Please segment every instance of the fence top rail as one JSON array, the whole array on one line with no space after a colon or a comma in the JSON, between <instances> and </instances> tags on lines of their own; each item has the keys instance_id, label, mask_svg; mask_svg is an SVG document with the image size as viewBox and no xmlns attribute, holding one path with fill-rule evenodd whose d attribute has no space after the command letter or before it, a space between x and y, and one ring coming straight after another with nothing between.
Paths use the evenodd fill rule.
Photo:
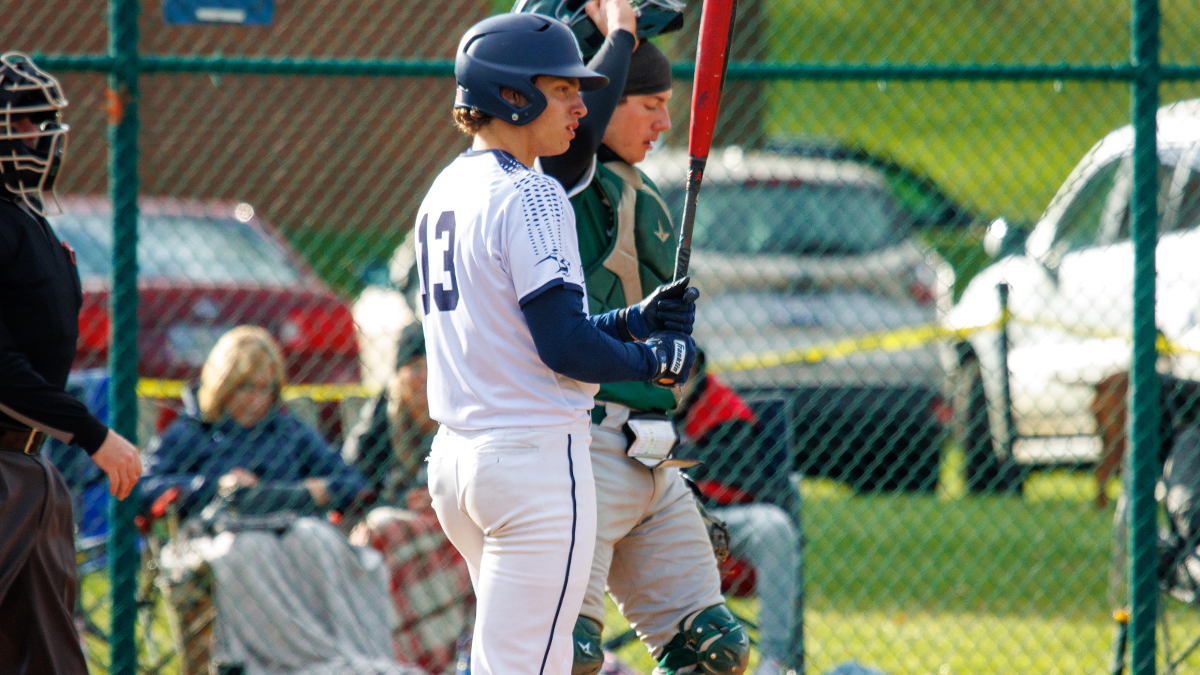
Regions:
<instances>
[{"instance_id":1,"label":"fence top rail","mask_svg":"<svg viewBox=\"0 0 1200 675\"><path fill-rule=\"evenodd\" d=\"M985 64L981 63L943 64L854 64L736 62L730 63L727 78L738 80L930 80L1021 81L1056 80L1128 81L1138 78L1138 68L1131 63L1089 64ZM201 56L142 55L136 60L139 71L146 73L185 73L348 76L453 76L453 62L448 60L384 60ZM111 72L117 61L112 56L95 54L34 54L36 61L53 70ZM1200 80L1200 65L1162 65L1159 74L1161 80ZM685 62L672 65L673 76L680 79L692 79L695 64Z\"/></svg>"}]
</instances>

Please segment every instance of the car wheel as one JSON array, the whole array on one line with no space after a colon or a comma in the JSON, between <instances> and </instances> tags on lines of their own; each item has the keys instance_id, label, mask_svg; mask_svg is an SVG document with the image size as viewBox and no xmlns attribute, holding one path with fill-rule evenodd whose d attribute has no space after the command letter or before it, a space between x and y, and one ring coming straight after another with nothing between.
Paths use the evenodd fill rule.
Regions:
<instances>
[{"instance_id":1,"label":"car wheel","mask_svg":"<svg viewBox=\"0 0 1200 675\"><path fill-rule=\"evenodd\" d=\"M968 490L974 493L997 492L1022 492L1024 480L1024 469L1009 458L1002 459L996 454L988 417L988 403L980 364L977 358L969 354L963 358L954 389L954 422L953 427L956 439L964 454L965 481Z\"/></svg>"}]
</instances>

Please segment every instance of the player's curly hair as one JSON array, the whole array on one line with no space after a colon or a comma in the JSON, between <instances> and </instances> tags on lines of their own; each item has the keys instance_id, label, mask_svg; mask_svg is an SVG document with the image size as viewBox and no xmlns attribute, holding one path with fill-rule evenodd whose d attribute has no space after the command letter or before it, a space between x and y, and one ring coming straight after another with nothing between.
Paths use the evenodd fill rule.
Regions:
<instances>
[{"instance_id":1,"label":"player's curly hair","mask_svg":"<svg viewBox=\"0 0 1200 675\"><path fill-rule=\"evenodd\" d=\"M469 136L474 136L495 118L474 108L455 108L453 112L455 125L460 131ZM500 95L519 109L529 104L528 98L520 92L502 86ZM538 76L532 81L536 84L542 76Z\"/></svg>"},{"instance_id":2,"label":"player's curly hair","mask_svg":"<svg viewBox=\"0 0 1200 675\"><path fill-rule=\"evenodd\" d=\"M491 116L476 109L456 108L453 111L453 116L455 127L467 136L474 136L482 129L490 124L494 118Z\"/></svg>"}]
</instances>

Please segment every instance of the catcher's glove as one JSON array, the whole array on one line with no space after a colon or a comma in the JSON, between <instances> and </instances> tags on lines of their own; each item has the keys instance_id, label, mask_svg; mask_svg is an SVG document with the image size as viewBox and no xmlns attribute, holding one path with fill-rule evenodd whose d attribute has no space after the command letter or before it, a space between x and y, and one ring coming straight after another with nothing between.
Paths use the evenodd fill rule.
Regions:
<instances>
[{"instance_id":1,"label":"catcher's glove","mask_svg":"<svg viewBox=\"0 0 1200 675\"><path fill-rule=\"evenodd\" d=\"M730 533L726 523L709 512L703 504L704 498L702 493L698 486L690 476L680 473L683 479L693 493L698 510L706 527L716 560L719 564L724 562L730 556Z\"/></svg>"}]
</instances>

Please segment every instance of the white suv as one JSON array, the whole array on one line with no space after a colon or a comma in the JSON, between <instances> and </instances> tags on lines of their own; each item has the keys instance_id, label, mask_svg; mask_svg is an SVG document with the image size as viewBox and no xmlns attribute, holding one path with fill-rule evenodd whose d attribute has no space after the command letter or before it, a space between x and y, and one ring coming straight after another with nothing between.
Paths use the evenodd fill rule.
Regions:
<instances>
[{"instance_id":1,"label":"white suv","mask_svg":"<svg viewBox=\"0 0 1200 675\"><path fill-rule=\"evenodd\" d=\"M975 276L955 307L939 306L942 325L963 337L947 341L943 354L949 370L959 438L966 449L991 447L1003 462L1010 458L1022 464L1088 463L1097 459L1101 447L1089 405L1099 380L1129 368L1131 350L1133 255L1130 238L1133 129L1127 125L1108 134L1087 153L1066 180L1027 239L1024 253L1002 258ZM1200 99L1174 103L1158 110L1159 217L1157 325L1168 342L1184 349L1200 347L1200 103ZM998 327L1000 312L998 284L1009 285L1009 357L1011 408L1016 435L1010 439L1003 401L1003 368ZM1185 353L1161 359L1160 371L1185 379L1200 379L1200 363ZM942 271L942 289L953 275Z\"/></svg>"}]
</instances>

